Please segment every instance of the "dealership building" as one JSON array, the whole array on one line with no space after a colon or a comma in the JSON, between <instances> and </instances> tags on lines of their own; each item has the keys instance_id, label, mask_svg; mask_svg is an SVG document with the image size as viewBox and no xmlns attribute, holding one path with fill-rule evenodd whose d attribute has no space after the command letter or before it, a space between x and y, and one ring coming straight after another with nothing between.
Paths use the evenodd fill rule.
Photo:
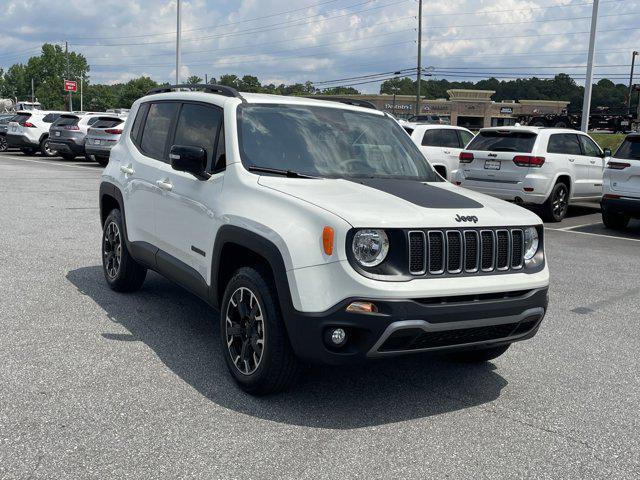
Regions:
<instances>
[{"instance_id":1,"label":"dealership building","mask_svg":"<svg viewBox=\"0 0 640 480\"><path fill-rule=\"evenodd\" d=\"M452 89L447 91L449 98L432 100L422 99L420 114L431 114L449 118L452 124L474 129L493 126L514 125L519 115L548 114L561 114L566 112L569 101L529 100L506 100L499 102L494 102L491 98L495 91L487 90ZM394 95L381 94L379 95L345 95L345 97L361 99L373 103L378 109L392 113L399 118L407 118L415 114L415 96L409 95L396 95L394 100Z\"/></svg>"}]
</instances>

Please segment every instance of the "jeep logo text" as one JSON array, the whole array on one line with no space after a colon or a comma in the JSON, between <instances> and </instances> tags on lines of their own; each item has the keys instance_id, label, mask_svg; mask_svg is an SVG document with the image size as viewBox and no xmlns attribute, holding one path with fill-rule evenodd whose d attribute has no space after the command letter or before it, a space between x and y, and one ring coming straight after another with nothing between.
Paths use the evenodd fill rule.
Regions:
<instances>
[{"instance_id":1,"label":"jeep logo text","mask_svg":"<svg viewBox=\"0 0 640 480\"><path fill-rule=\"evenodd\" d=\"M478 221L478 217L476 216L460 216L458 213L455 218L456 221L459 222L470 222L477 223Z\"/></svg>"}]
</instances>

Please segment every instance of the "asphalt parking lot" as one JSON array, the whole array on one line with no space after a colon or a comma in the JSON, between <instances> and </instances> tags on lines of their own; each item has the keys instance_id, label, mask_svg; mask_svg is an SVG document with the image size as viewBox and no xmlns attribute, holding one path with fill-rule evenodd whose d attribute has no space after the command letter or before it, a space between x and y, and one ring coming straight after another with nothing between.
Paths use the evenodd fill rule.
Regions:
<instances>
[{"instance_id":1,"label":"asphalt parking lot","mask_svg":"<svg viewBox=\"0 0 640 480\"><path fill-rule=\"evenodd\" d=\"M640 478L640 320L640 223L634 222L627 231L614 233L603 228L596 204L573 207L568 219L545 230L552 279L550 309L537 337L515 345L501 358L480 366L454 365L432 357L414 356L349 368L309 368L296 391L257 400L239 391L228 376L218 345L217 316L200 300L156 274L150 274L141 292L124 296L109 290L102 279L97 194L101 169L95 164L0 153L0 310L3 330L0 341L0 478L540 478Z\"/></svg>"}]
</instances>

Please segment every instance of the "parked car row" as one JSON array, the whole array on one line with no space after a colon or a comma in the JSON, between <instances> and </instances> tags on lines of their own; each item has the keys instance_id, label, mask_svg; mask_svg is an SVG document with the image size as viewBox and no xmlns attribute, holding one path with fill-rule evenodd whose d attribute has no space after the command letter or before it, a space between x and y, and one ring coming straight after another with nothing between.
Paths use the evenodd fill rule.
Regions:
<instances>
[{"instance_id":1,"label":"parked car row","mask_svg":"<svg viewBox=\"0 0 640 480\"><path fill-rule=\"evenodd\" d=\"M10 118L4 128L0 124L0 148L4 144L4 149L12 147L20 149L25 155L32 155L39 151L45 157L60 156L68 160L81 156L90 161L94 160L103 166L107 164L111 147L116 143L122 131L122 126L126 119L126 113L110 112L71 112L31 110L18 112ZM6 134L1 134L4 129Z\"/></svg>"}]
</instances>

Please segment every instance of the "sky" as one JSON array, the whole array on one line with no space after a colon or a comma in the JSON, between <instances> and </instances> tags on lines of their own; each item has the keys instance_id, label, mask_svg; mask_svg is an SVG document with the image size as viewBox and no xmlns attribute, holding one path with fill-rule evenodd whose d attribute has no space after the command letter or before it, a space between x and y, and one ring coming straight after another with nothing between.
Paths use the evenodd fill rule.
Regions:
<instances>
[{"instance_id":1,"label":"sky","mask_svg":"<svg viewBox=\"0 0 640 480\"><path fill-rule=\"evenodd\" d=\"M256 75L262 83L290 83L312 81L319 87L350 84L364 92L377 92L381 81L398 71L407 72L416 67L418 0L182 0L182 80L191 75L218 77L222 74ZM570 73L578 83L584 83L593 0L423 0L423 65L432 78L476 81L482 78L549 77L560 72ZM68 40L70 49L86 56L89 63L91 83L119 83L144 74L160 82L175 80L176 0L66 0L62 2L47 0L3 0L0 5L0 68L26 61L45 42L64 44ZM596 42L595 79L609 78L618 83L628 83L632 50L640 50L640 0L600 0ZM640 67L634 81L640 84Z\"/></svg>"}]
</instances>

